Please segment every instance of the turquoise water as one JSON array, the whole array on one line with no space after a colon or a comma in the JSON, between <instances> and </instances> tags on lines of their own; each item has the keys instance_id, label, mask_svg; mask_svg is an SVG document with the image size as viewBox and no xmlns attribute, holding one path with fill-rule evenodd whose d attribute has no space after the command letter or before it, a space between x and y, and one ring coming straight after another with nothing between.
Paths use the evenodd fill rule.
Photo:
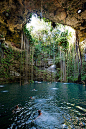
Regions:
<instances>
[{"instance_id":1,"label":"turquoise water","mask_svg":"<svg viewBox=\"0 0 86 129\"><path fill-rule=\"evenodd\" d=\"M0 85L0 129L46 129L57 129L68 128L72 129L86 128L85 123L86 125L86 86L84 85L77 84L71 83L65 83L55 82L51 83L47 82L37 82L33 84L29 84L21 86L20 87L18 83L10 84ZM12 112L16 105L20 105L18 106L22 108L21 109L19 113L13 114ZM37 118L38 114L38 110L41 110L42 114L41 116Z\"/></svg>"}]
</instances>

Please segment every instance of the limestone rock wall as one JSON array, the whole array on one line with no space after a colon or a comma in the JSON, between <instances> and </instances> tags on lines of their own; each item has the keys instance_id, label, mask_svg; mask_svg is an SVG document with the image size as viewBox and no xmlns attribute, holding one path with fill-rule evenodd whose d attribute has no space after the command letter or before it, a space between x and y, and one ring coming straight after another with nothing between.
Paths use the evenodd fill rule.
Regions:
<instances>
[{"instance_id":1,"label":"limestone rock wall","mask_svg":"<svg viewBox=\"0 0 86 129\"><path fill-rule=\"evenodd\" d=\"M86 0L67 0L33 0L4 0L0 2L0 35L1 33L4 37L7 34L8 30L16 34L16 32L20 32L20 29L21 31L23 25L28 22L29 16L30 18L31 13L37 13L39 16L41 12L42 14L42 16L49 19L53 22L56 22L64 24L71 26L77 30L78 30L79 38L80 36L80 41L84 40L86 36ZM81 13L78 13L78 10L81 9Z\"/></svg>"}]
</instances>

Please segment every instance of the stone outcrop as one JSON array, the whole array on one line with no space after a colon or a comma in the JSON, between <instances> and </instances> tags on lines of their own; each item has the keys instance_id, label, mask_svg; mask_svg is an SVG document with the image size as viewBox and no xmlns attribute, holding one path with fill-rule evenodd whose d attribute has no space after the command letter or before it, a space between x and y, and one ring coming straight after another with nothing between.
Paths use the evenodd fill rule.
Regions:
<instances>
[{"instance_id":1,"label":"stone outcrop","mask_svg":"<svg viewBox=\"0 0 86 129\"><path fill-rule=\"evenodd\" d=\"M40 12L42 16L51 20L52 22L65 24L70 26L77 30L79 35L80 41L83 41L86 37L86 0L67 0L32 0L2 0L4 1L0 2L0 34L3 34L1 35L6 36L9 29L9 36L11 32L16 34L16 32L19 33L22 28L23 25L27 23L29 18L32 12L33 13L37 13L40 17Z\"/></svg>"}]
</instances>

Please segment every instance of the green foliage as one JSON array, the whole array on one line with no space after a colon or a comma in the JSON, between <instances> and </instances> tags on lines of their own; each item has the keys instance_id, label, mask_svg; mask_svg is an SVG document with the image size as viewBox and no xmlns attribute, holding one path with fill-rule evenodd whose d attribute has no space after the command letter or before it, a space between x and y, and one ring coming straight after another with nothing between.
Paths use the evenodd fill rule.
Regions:
<instances>
[{"instance_id":1,"label":"green foliage","mask_svg":"<svg viewBox=\"0 0 86 129\"><path fill-rule=\"evenodd\" d=\"M14 66L14 60L20 60L20 53L19 52L15 52L14 49L13 51L11 47L7 48L4 47L4 45L2 45L4 50L4 55L5 57L1 59L1 63L0 76L1 78L10 79L12 78L10 74L10 68Z\"/></svg>"},{"instance_id":2,"label":"green foliage","mask_svg":"<svg viewBox=\"0 0 86 129\"><path fill-rule=\"evenodd\" d=\"M85 81L86 77L85 73L84 75L81 76L81 80L84 81Z\"/></svg>"},{"instance_id":3,"label":"green foliage","mask_svg":"<svg viewBox=\"0 0 86 129\"><path fill-rule=\"evenodd\" d=\"M28 56L29 62L29 73L31 70L32 61L33 62L39 66L43 65L42 62L44 63L44 68L47 64L48 67L48 59L52 59L56 65L57 67L57 72L55 77L54 74L50 72L50 73L46 70L40 70L39 67L35 66L33 66L34 71L33 69L34 74L39 78L43 78L44 81L54 81L54 77L55 78L59 81L62 81L63 77L63 70L60 65L62 62L62 68L66 66L66 70L67 80L69 82L73 82L78 80L78 61L76 65L75 63L76 63L75 59L76 57L73 58L74 47L73 49L71 48L70 52L68 51L69 43L69 38L71 37L71 33L68 33L68 30L63 29L65 30L62 33L61 29L62 25L57 24L56 28L55 29L51 26L50 25L50 21L46 19L44 19L47 24L48 28L46 27L42 28L44 29L42 30L39 29L35 34L31 35L34 28L32 25L30 28L30 30L27 30L26 25L24 26L23 31L28 40L30 45L29 50L30 55ZM11 66L14 67L15 67L14 61L17 62L24 62L26 61L25 56L25 52L22 53L22 60L21 57L21 53L19 52L14 51L10 48L6 48L2 45L3 50L4 48L4 53L5 57L1 59L1 62L0 77L6 78L6 79L10 78L11 80L13 79L11 75L10 77L10 70ZM83 65L81 79L82 77L82 81L85 81L86 75L86 61L85 63L83 59L82 63ZM24 66L25 68L25 63L23 67L23 65L19 65L18 67L19 69L23 69ZM28 82L33 83L33 79ZM32 50L32 46L34 45L34 50ZM44 22L43 24L45 24ZM33 56L32 54L33 52ZM64 27L65 29L65 26ZM75 72L77 73L74 73Z\"/></svg>"},{"instance_id":4,"label":"green foliage","mask_svg":"<svg viewBox=\"0 0 86 129\"><path fill-rule=\"evenodd\" d=\"M9 8L8 10L5 11L9 12Z\"/></svg>"},{"instance_id":5,"label":"green foliage","mask_svg":"<svg viewBox=\"0 0 86 129\"><path fill-rule=\"evenodd\" d=\"M34 83L34 81L33 80L29 80L30 83Z\"/></svg>"},{"instance_id":6,"label":"green foliage","mask_svg":"<svg viewBox=\"0 0 86 129\"><path fill-rule=\"evenodd\" d=\"M59 79L61 75L60 68L57 68L57 71L55 77L57 80Z\"/></svg>"},{"instance_id":7,"label":"green foliage","mask_svg":"<svg viewBox=\"0 0 86 129\"><path fill-rule=\"evenodd\" d=\"M46 22L51 22L49 19L44 18L42 19Z\"/></svg>"},{"instance_id":8,"label":"green foliage","mask_svg":"<svg viewBox=\"0 0 86 129\"><path fill-rule=\"evenodd\" d=\"M56 41L59 46L62 46L63 50L66 50L67 49L69 45L68 38L68 30L65 30L67 31L62 32L59 38L56 39Z\"/></svg>"},{"instance_id":9,"label":"green foliage","mask_svg":"<svg viewBox=\"0 0 86 129\"><path fill-rule=\"evenodd\" d=\"M60 44L58 44L64 48L67 48L68 46L68 41L66 37L60 37L59 40Z\"/></svg>"},{"instance_id":10,"label":"green foliage","mask_svg":"<svg viewBox=\"0 0 86 129\"><path fill-rule=\"evenodd\" d=\"M68 35L68 30L65 31L61 33L61 37L67 37Z\"/></svg>"},{"instance_id":11,"label":"green foliage","mask_svg":"<svg viewBox=\"0 0 86 129\"><path fill-rule=\"evenodd\" d=\"M1 38L5 38L4 37L1 33L0 36Z\"/></svg>"},{"instance_id":12,"label":"green foliage","mask_svg":"<svg viewBox=\"0 0 86 129\"><path fill-rule=\"evenodd\" d=\"M41 46L37 45L36 44L34 53L34 57L36 60L41 53L40 48L40 47Z\"/></svg>"},{"instance_id":13,"label":"green foliage","mask_svg":"<svg viewBox=\"0 0 86 129\"><path fill-rule=\"evenodd\" d=\"M31 35L29 31L26 27L26 24L23 28L23 31L28 39L28 40L31 46L32 44L33 46L34 40Z\"/></svg>"},{"instance_id":14,"label":"green foliage","mask_svg":"<svg viewBox=\"0 0 86 129\"><path fill-rule=\"evenodd\" d=\"M67 78L67 82L76 82L78 79L78 77L74 78L74 76L68 76Z\"/></svg>"}]
</instances>

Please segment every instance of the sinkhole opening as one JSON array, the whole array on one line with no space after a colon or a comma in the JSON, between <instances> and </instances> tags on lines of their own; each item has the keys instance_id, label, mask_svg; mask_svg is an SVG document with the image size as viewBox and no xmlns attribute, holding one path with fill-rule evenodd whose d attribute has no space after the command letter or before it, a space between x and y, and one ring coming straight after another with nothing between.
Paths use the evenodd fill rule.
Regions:
<instances>
[{"instance_id":1,"label":"sinkhole opening","mask_svg":"<svg viewBox=\"0 0 86 129\"><path fill-rule=\"evenodd\" d=\"M29 41L29 48L27 48L27 52L28 51L30 50L32 63L35 67L36 73L36 80L46 80L53 81L57 80L58 81L62 81L67 82L71 80L71 72L67 73L71 63L72 61L73 68L74 70L74 66L75 60L73 54L75 50L76 34L75 30L72 27L68 26L53 22L47 19L38 17L36 14L33 14L31 18L29 19L29 23L26 24L24 28L25 36L26 34ZM27 54L28 56L28 53Z\"/></svg>"},{"instance_id":2,"label":"sinkhole opening","mask_svg":"<svg viewBox=\"0 0 86 129\"><path fill-rule=\"evenodd\" d=\"M1 40L0 45L0 50L1 68L2 66L0 73L4 72L1 75L1 77L4 81L3 77L5 80L9 80L9 82L18 81L20 82L20 85L25 84L29 82L39 81L46 81L73 82L80 82L81 84L81 81L85 82L86 78L84 72L85 74L86 52L86 44L85 46L86 41L80 42L79 41L78 33L72 28L72 27L53 22L48 19L46 19L42 17L41 18L35 14L33 14L30 19L28 19L29 22L25 25L24 25L22 30L20 34L17 36L21 38L21 41L18 37L19 45L17 41L17 43L12 42L13 40L10 42L5 41L5 42L4 46ZM11 32L6 33L10 35ZM14 39L16 39L15 37L14 35ZM15 46L20 46L18 47ZM83 65L83 70L82 68Z\"/></svg>"}]
</instances>

